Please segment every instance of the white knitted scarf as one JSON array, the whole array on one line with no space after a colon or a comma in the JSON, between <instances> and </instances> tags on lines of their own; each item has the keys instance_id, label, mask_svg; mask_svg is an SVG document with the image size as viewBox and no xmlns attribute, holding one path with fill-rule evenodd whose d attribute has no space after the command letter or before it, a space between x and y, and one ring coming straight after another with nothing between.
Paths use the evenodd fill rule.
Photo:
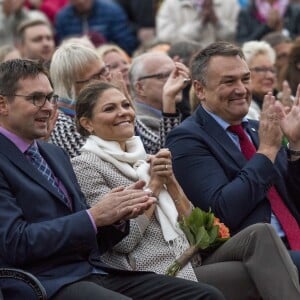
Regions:
<instances>
[{"instance_id":1,"label":"white knitted scarf","mask_svg":"<svg viewBox=\"0 0 300 300\"><path fill-rule=\"evenodd\" d=\"M98 156L105 161L109 162L115 166L121 173L135 180L142 179L148 184L150 178L149 175L149 164L146 162L147 156L142 143L138 136L133 136L126 141L126 152L122 150L118 142L104 140L91 134L86 141L85 145L81 148L81 152L91 152ZM158 197L158 202L156 206L155 213L157 219L160 223L164 238L168 242L172 241L172 245L179 238L181 251L185 250L189 245L184 234L179 227L177 221L178 213L173 201L166 189L163 188Z\"/></svg>"}]
</instances>

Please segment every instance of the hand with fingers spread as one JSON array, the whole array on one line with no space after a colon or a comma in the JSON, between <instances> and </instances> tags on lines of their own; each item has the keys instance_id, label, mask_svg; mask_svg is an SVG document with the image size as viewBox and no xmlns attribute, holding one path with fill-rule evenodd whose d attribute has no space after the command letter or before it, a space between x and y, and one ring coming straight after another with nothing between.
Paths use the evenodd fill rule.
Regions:
<instances>
[{"instance_id":1,"label":"hand with fingers spread","mask_svg":"<svg viewBox=\"0 0 300 300\"><path fill-rule=\"evenodd\" d=\"M270 91L264 98L263 107L261 115L259 130L259 134L260 144L257 152L266 155L273 163L281 146L282 137L283 137L282 131L280 127L280 123L284 115L282 106L278 101L276 102L275 98Z\"/></svg>"},{"instance_id":2,"label":"hand with fingers spread","mask_svg":"<svg viewBox=\"0 0 300 300\"><path fill-rule=\"evenodd\" d=\"M175 68L171 73L163 88L163 112L168 113L175 113L176 111L176 102L182 99L179 98L181 92L190 82L190 76L189 69L183 64L179 62L175 62Z\"/></svg>"},{"instance_id":3,"label":"hand with fingers spread","mask_svg":"<svg viewBox=\"0 0 300 300\"><path fill-rule=\"evenodd\" d=\"M294 103L290 111L289 112L284 114L284 117L281 122L281 127L284 134L287 138L288 139L290 148L295 150L300 151L300 85L299 83L297 90L297 92Z\"/></svg>"},{"instance_id":4,"label":"hand with fingers spread","mask_svg":"<svg viewBox=\"0 0 300 300\"><path fill-rule=\"evenodd\" d=\"M96 205L89 209L89 211L97 227L110 225L117 222L121 220L125 220L136 217L141 214L150 207L156 202L156 198L152 197L151 192L142 190L146 182L139 181L134 184L128 187L129 188L121 187L115 188L104 196L102 198Z\"/></svg>"}]
</instances>

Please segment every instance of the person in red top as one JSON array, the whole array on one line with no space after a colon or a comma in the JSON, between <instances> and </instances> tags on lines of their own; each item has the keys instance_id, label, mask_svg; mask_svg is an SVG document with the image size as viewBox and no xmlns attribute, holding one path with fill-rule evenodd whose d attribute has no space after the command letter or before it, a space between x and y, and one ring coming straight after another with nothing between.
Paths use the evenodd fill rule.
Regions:
<instances>
[{"instance_id":1,"label":"person in red top","mask_svg":"<svg viewBox=\"0 0 300 300\"><path fill-rule=\"evenodd\" d=\"M25 0L25 1L24 5L30 9L34 9L39 10L45 14L52 23L53 23L57 12L66 5L69 1L67 0Z\"/></svg>"}]
</instances>

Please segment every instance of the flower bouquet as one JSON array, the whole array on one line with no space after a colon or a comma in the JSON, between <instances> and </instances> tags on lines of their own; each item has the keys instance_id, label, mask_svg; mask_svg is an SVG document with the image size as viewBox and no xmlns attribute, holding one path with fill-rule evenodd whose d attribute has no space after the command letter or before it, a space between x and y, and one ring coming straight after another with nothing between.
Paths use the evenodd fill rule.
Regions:
<instances>
[{"instance_id":1,"label":"flower bouquet","mask_svg":"<svg viewBox=\"0 0 300 300\"><path fill-rule=\"evenodd\" d=\"M176 259L168 268L165 274L171 276L176 276L179 271L191 260L196 253L202 250L211 250L216 248L230 238L229 229L214 216L210 209L207 213L203 211L199 208L194 208L191 214L187 217L183 217L183 220L179 222L180 227L185 234L188 241L189 241L190 247L183 252L181 256Z\"/></svg>"}]
</instances>

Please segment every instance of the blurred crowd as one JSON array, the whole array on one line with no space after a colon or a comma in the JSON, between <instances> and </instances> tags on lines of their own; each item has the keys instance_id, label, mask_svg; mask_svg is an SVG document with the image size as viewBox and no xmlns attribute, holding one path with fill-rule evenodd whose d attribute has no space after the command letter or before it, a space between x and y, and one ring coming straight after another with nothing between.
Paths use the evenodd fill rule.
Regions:
<instances>
[{"instance_id":1,"label":"blurred crowd","mask_svg":"<svg viewBox=\"0 0 300 300\"><path fill-rule=\"evenodd\" d=\"M174 0L112 0L2 0L0 6L0 61L18 57L36 59L41 59L50 64L52 56L56 48L66 39L83 37L102 53L105 57L105 63L109 64L112 72L128 68L132 58L146 52L151 51L169 53L170 57L187 65L192 54L196 51L216 41L228 41L244 47L252 53L247 61L252 69L253 78L259 78L268 77L264 86L254 86L255 102L259 100L271 84L275 94L279 93L279 97L284 97L284 102L288 92L294 96L298 82L297 77L299 73L299 47L297 39L300 34L300 1L294 0L184 0L180 1ZM189 88L184 91L185 100L176 106L180 106L184 119L197 104L197 99L193 99L193 94L188 95ZM269 58L261 63L256 62L256 54L265 54ZM275 72L266 72L266 67L273 67ZM108 49L114 45L120 49L113 51ZM123 52L121 60L117 58L119 50ZM102 50L104 45L109 45L106 51ZM268 45L272 48L266 53Z\"/></svg>"}]
</instances>

